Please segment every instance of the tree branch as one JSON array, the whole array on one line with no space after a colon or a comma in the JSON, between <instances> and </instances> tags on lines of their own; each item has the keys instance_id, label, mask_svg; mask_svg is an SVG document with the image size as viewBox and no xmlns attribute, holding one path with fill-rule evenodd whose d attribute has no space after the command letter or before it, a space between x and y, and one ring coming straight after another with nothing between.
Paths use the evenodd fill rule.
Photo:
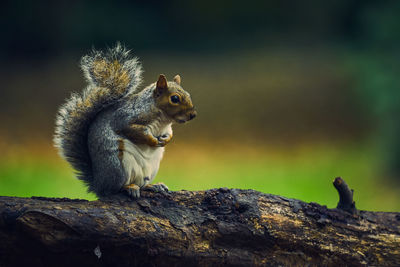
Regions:
<instances>
[{"instance_id":1,"label":"tree branch","mask_svg":"<svg viewBox=\"0 0 400 267\"><path fill-rule=\"evenodd\" d=\"M355 202L353 200L353 196L354 190L350 189L347 184L341 177L336 177L333 183L334 186L337 190L339 194L339 201L337 207L337 208L352 213L350 214L354 214L358 213L358 211L355 206Z\"/></svg>"},{"instance_id":2,"label":"tree branch","mask_svg":"<svg viewBox=\"0 0 400 267\"><path fill-rule=\"evenodd\" d=\"M235 265L244 266L256 265L261 266L342 266L346 265L359 266L367 265L392 266L400 265L400 213L360 211L359 215L325 207L320 205L254 191L222 188L205 191L181 191L164 194L144 191L140 200L134 201L119 195L114 200L92 201L63 199L0 197L0 266L100 266L172 266L176 265L207 266Z\"/></svg>"}]
</instances>

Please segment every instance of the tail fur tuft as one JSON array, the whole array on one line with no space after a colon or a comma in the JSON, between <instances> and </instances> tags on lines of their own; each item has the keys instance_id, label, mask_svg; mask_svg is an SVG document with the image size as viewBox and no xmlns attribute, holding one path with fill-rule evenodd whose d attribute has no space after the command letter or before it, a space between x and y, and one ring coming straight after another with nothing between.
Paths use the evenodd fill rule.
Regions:
<instances>
[{"instance_id":1,"label":"tail fur tuft","mask_svg":"<svg viewBox=\"0 0 400 267\"><path fill-rule=\"evenodd\" d=\"M92 181L92 166L87 144L89 127L96 116L101 110L116 103L120 99L130 94L137 92L137 89L141 82L142 68L137 58L130 56L130 51L125 48L121 44L117 43L115 47L109 49L105 52L93 50L91 54L83 57L81 61L81 67L88 81L88 85L84 91L80 94L74 93L59 110L57 115L54 139L54 144L59 149L60 153L72 166L76 170L78 178L84 181L88 184Z\"/></svg>"},{"instance_id":2,"label":"tail fur tuft","mask_svg":"<svg viewBox=\"0 0 400 267\"><path fill-rule=\"evenodd\" d=\"M101 51L93 50L91 54L84 56L81 60L81 67L88 82L94 86L110 88L122 93L125 89L129 94L136 89L141 82L142 69L137 57L130 57L130 51L119 43L117 43L115 47L109 49L105 52Z\"/></svg>"}]
</instances>

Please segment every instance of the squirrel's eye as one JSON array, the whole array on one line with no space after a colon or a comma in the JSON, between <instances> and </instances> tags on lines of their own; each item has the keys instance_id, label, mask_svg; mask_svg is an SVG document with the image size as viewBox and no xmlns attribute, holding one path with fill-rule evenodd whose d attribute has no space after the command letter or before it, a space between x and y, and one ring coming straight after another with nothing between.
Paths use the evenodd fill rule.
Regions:
<instances>
[{"instance_id":1,"label":"squirrel's eye","mask_svg":"<svg viewBox=\"0 0 400 267\"><path fill-rule=\"evenodd\" d=\"M170 98L172 103L176 103L175 104L180 102L180 99L178 95L172 95Z\"/></svg>"}]
</instances>

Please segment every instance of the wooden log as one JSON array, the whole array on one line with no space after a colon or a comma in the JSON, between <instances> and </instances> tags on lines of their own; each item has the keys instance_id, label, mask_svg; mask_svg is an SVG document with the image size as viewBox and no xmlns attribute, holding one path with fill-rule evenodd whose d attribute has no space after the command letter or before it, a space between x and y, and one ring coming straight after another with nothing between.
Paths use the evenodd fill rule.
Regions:
<instances>
[{"instance_id":1,"label":"wooden log","mask_svg":"<svg viewBox=\"0 0 400 267\"><path fill-rule=\"evenodd\" d=\"M133 200L121 195L109 200L95 201L34 197L30 198L0 197L0 266L180 266L184 265L197 266L349 266L400 266L400 213L360 211L354 214L338 209L330 209L320 205L274 195L264 194L257 191L221 188L204 191L181 191L165 193L143 192L141 199Z\"/></svg>"}]
</instances>

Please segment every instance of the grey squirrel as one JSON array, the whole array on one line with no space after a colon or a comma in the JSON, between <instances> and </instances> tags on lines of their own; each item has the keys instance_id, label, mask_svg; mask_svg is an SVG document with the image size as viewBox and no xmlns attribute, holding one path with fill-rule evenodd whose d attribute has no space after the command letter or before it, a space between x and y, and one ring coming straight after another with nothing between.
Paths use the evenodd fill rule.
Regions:
<instances>
[{"instance_id":1,"label":"grey squirrel","mask_svg":"<svg viewBox=\"0 0 400 267\"><path fill-rule=\"evenodd\" d=\"M60 153L72 166L77 172L77 177L86 183L90 192L94 192L99 197L105 197L122 191L134 198L140 197L140 190L145 188L156 190L169 190L166 186L160 183L155 185L150 184L156 175L164 152L164 146L170 142L173 134L171 126L173 122L183 123L194 118L197 114L192 103L190 95L181 86L181 77L177 74L172 81L167 81L165 76L161 74L157 81L140 91L139 86L142 81L142 68L137 58L131 56L130 51L118 43L115 47L111 48L104 52L95 50L81 59L81 67L88 83L87 87L81 94L73 93L67 101L59 110L57 115L54 142Z\"/></svg>"}]
</instances>

